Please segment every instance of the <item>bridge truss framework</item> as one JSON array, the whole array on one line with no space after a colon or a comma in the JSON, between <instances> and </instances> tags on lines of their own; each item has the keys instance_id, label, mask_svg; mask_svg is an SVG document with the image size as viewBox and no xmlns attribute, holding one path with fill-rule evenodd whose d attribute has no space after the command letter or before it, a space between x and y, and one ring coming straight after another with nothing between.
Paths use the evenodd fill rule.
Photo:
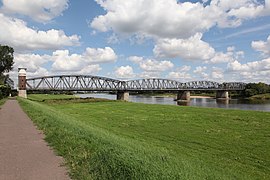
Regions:
<instances>
[{"instance_id":1,"label":"bridge truss framework","mask_svg":"<svg viewBox=\"0 0 270 180\"><path fill-rule=\"evenodd\" d=\"M163 91L198 90L220 90L235 91L244 90L246 84L241 82L233 82L219 83L211 81L195 81L187 82L183 83L178 81L166 79L157 79L159 78L145 79L131 80L125 81L108 78L96 76L74 75L58 75L56 76L47 76L27 79L26 82L27 90L52 91L158 91L156 90Z\"/></svg>"}]
</instances>

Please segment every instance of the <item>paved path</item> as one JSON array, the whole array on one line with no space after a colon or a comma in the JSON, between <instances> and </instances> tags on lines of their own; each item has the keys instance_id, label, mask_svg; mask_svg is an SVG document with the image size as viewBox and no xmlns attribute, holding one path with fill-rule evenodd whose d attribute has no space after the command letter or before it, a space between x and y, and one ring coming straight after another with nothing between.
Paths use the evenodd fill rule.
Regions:
<instances>
[{"instance_id":1,"label":"paved path","mask_svg":"<svg viewBox=\"0 0 270 180\"><path fill-rule=\"evenodd\" d=\"M69 179L66 173L65 168L59 165L63 162L60 157L57 157L43 139L44 137L41 131L38 131L32 122L22 110L16 100L12 100L10 99L4 104L0 110L0 180L62 180Z\"/></svg>"}]
</instances>

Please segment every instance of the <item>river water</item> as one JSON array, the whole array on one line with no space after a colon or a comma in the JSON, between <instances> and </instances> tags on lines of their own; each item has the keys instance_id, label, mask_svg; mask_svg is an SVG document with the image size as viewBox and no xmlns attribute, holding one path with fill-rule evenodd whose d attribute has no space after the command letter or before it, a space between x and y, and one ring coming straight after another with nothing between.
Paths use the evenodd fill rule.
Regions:
<instances>
[{"instance_id":1,"label":"river water","mask_svg":"<svg viewBox=\"0 0 270 180\"><path fill-rule=\"evenodd\" d=\"M188 102L178 102L174 101L174 98L170 97L144 96L146 95L130 95L129 97L129 101L132 102L136 102L150 104L159 104L176 105L187 106L208 107L218 108L235 109L251 110L264 111L269 111L270 113L270 101L258 101L240 100L236 99L224 100L219 100L212 98L191 98L191 101L187 103ZM78 94L76 95L82 98L92 97L97 98L103 98L115 100L116 99L116 95L101 93L93 93L89 94Z\"/></svg>"}]
</instances>

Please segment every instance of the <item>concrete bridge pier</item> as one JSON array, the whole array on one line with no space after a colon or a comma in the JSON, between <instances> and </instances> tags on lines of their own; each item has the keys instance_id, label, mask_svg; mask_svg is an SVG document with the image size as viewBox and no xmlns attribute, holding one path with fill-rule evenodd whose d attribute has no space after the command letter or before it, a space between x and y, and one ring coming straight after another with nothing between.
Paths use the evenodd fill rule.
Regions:
<instances>
[{"instance_id":1,"label":"concrete bridge pier","mask_svg":"<svg viewBox=\"0 0 270 180\"><path fill-rule=\"evenodd\" d=\"M27 98L26 85L26 70L28 69L24 68L18 68L19 75L18 76L18 96L20 97Z\"/></svg>"},{"instance_id":2,"label":"concrete bridge pier","mask_svg":"<svg viewBox=\"0 0 270 180\"><path fill-rule=\"evenodd\" d=\"M226 90L219 90L221 91L216 91L216 98L219 99L229 99L229 92Z\"/></svg>"},{"instance_id":3,"label":"concrete bridge pier","mask_svg":"<svg viewBox=\"0 0 270 180\"><path fill-rule=\"evenodd\" d=\"M129 92L127 91L117 91L117 100L121 100L128 101L129 99Z\"/></svg>"},{"instance_id":4,"label":"concrete bridge pier","mask_svg":"<svg viewBox=\"0 0 270 180\"><path fill-rule=\"evenodd\" d=\"M190 101L190 91L179 91L177 95L177 96L176 100L179 101Z\"/></svg>"}]
</instances>

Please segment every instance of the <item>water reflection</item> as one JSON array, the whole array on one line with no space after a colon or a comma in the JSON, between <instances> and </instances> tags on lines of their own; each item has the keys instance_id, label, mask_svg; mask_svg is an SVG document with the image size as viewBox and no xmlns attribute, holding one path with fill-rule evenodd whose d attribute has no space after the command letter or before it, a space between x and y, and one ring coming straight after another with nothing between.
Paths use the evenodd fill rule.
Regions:
<instances>
[{"instance_id":1,"label":"water reflection","mask_svg":"<svg viewBox=\"0 0 270 180\"><path fill-rule=\"evenodd\" d=\"M230 99L216 99L217 104L219 104L228 105L230 101L228 100Z\"/></svg>"},{"instance_id":2,"label":"water reflection","mask_svg":"<svg viewBox=\"0 0 270 180\"><path fill-rule=\"evenodd\" d=\"M191 98L191 102L179 101L174 101L174 98L170 97L157 97L153 96L137 95L130 95L129 100L129 101L133 102L137 102L149 104L165 104L172 105L189 106L208 107L221 108L240 109L249 110L270 111L270 101L252 101L244 100L232 99L228 100L224 99L204 98ZM116 100L116 95L108 94L78 94L78 96L83 98L90 97L103 98Z\"/></svg>"},{"instance_id":3,"label":"water reflection","mask_svg":"<svg viewBox=\"0 0 270 180\"><path fill-rule=\"evenodd\" d=\"M177 101L177 105L182 106L190 106L191 105L190 101Z\"/></svg>"}]
</instances>

